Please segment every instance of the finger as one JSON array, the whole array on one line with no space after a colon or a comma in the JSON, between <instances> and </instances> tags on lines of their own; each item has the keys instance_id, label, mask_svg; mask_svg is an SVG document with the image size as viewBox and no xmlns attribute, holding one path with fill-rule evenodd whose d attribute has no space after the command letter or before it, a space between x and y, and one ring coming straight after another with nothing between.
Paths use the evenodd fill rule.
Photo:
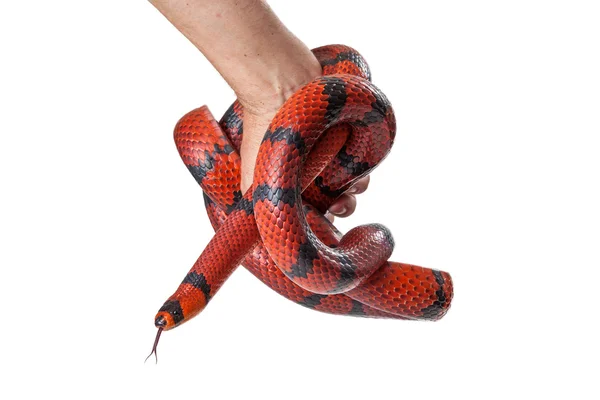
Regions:
<instances>
[{"instance_id":1,"label":"finger","mask_svg":"<svg viewBox=\"0 0 600 400\"><path fill-rule=\"evenodd\" d=\"M369 185L370 181L370 176L365 176L367 177L362 178L355 183L346 193L349 194L358 194L362 193L366 191Z\"/></svg>"},{"instance_id":2,"label":"finger","mask_svg":"<svg viewBox=\"0 0 600 400\"><path fill-rule=\"evenodd\" d=\"M324 216L332 223L334 222L335 217L330 212L326 212Z\"/></svg>"},{"instance_id":3,"label":"finger","mask_svg":"<svg viewBox=\"0 0 600 400\"><path fill-rule=\"evenodd\" d=\"M252 165L248 167L244 167L244 161L242 160L241 182L240 186L242 193L244 193L252 186L253 180L253 175L254 165Z\"/></svg>"},{"instance_id":4,"label":"finger","mask_svg":"<svg viewBox=\"0 0 600 400\"><path fill-rule=\"evenodd\" d=\"M268 127L272 115L265 115L255 116L248 113L243 120L244 133L240 149L241 165L241 189L243 194L252 185L256 161L259 150L264 134Z\"/></svg>"},{"instance_id":5,"label":"finger","mask_svg":"<svg viewBox=\"0 0 600 400\"><path fill-rule=\"evenodd\" d=\"M356 199L353 195L347 194L343 194L333 203L329 209L329 212L335 216L340 217L346 217L350 215L355 211L356 205Z\"/></svg>"}]
</instances>

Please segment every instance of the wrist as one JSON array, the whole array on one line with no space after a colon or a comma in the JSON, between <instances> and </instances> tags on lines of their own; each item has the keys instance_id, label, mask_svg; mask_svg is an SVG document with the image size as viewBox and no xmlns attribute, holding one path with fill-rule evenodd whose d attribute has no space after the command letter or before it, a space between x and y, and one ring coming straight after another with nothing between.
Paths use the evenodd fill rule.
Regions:
<instances>
[{"instance_id":1,"label":"wrist","mask_svg":"<svg viewBox=\"0 0 600 400\"><path fill-rule=\"evenodd\" d=\"M310 50L305 47L305 54L296 54L289 56L281 53L272 59L266 60L266 64L249 74L250 79L234 89L237 97L247 113L258 115L264 113L276 112L285 101L294 93L303 86L322 74L321 66Z\"/></svg>"}]
</instances>

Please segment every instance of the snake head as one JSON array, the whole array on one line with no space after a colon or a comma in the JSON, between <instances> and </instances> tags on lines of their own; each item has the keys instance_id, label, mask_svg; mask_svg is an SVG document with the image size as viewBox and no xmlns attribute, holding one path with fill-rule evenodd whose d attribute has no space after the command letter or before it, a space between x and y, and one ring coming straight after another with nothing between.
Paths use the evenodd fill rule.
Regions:
<instances>
[{"instance_id":1,"label":"snake head","mask_svg":"<svg viewBox=\"0 0 600 400\"><path fill-rule=\"evenodd\" d=\"M157 328L165 330L169 330L189 320L205 308L206 303L203 295L198 299L191 296L183 297L176 294L167 300L159 310L155 317L154 323Z\"/></svg>"},{"instance_id":2,"label":"snake head","mask_svg":"<svg viewBox=\"0 0 600 400\"><path fill-rule=\"evenodd\" d=\"M177 326L182 323L185 319L183 311L179 301L170 299L169 298L159 310L156 315L154 323L156 327L165 330L169 330Z\"/></svg>"}]
</instances>

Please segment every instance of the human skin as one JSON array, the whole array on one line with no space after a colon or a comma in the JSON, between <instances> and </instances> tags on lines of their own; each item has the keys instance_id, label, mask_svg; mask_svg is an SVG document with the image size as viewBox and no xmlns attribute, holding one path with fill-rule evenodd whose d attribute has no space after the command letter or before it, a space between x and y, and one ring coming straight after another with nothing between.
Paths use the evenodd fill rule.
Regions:
<instances>
[{"instance_id":1,"label":"human skin","mask_svg":"<svg viewBox=\"0 0 600 400\"><path fill-rule=\"evenodd\" d=\"M252 184L253 173L259 146L272 118L281 106L295 91L321 74L321 67L309 48L288 30L264 0L149 0L157 9L204 54L233 90L244 109L244 134L240 151L241 161L241 188L244 193ZM345 217L353 213L356 206L355 194L365 192L369 182L368 177L359 181L330 207L329 213L336 216Z\"/></svg>"}]
</instances>

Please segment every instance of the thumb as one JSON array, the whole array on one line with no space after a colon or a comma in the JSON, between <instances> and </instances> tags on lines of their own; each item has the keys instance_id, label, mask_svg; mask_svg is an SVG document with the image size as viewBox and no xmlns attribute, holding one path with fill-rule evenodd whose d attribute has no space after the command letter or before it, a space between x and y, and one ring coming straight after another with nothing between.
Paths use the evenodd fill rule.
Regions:
<instances>
[{"instance_id":1,"label":"thumb","mask_svg":"<svg viewBox=\"0 0 600 400\"><path fill-rule=\"evenodd\" d=\"M241 162L241 187L242 193L245 193L252 185L256 160L259 148L265 133L269 125L272 115L255 116L251 114L243 117L243 125L244 129L242 142L240 150Z\"/></svg>"}]
</instances>

